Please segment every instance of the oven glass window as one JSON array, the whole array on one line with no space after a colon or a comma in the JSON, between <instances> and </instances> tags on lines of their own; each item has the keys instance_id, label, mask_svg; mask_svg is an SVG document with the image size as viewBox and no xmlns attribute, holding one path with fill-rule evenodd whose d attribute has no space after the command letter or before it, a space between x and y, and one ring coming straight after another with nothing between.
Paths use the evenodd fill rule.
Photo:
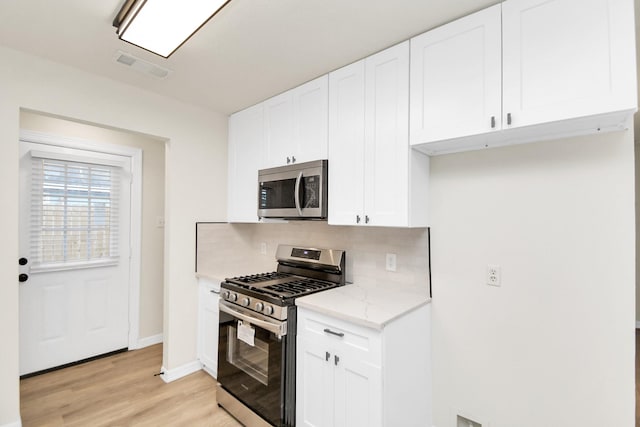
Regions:
<instances>
[{"instance_id":1,"label":"oven glass window","mask_svg":"<svg viewBox=\"0 0 640 427\"><path fill-rule=\"evenodd\" d=\"M227 354L227 361L264 385L268 385L269 369L269 347L267 343L257 338L254 341L253 347L237 338L237 329L233 326L229 327Z\"/></svg>"}]
</instances>

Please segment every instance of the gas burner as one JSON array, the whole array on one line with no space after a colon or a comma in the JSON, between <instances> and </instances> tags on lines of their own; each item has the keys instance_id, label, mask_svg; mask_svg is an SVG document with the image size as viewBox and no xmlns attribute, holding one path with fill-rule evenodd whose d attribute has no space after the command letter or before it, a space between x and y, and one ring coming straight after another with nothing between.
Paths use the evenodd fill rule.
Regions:
<instances>
[{"instance_id":1,"label":"gas burner","mask_svg":"<svg viewBox=\"0 0 640 427\"><path fill-rule=\"evenodd\" d=\"M225 301L268 316L284 320L287 312L286 307L295 305L295 298L343 285L345 284L344 267L345 263L344 251L321 249L303 248L280 245L277 250L276 257L278 261L277 271L227 278L221 285L222 290L221 295Z\"/></svg>"}]
</instances>

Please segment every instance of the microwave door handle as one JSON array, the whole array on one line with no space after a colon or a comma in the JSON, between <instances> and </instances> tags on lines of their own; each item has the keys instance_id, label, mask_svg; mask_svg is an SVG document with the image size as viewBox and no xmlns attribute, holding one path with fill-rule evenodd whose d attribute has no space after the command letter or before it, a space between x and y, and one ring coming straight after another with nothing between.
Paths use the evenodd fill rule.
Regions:
<instances>
[{"instance_id":1,"label":"microwave door handle","mask_svg":"<svg viewBox=\"0 0 640 427\"><path fill-rule=\"evenodd\" d=\"M294 193L295 205L299 215L301 216L303 215L300 203L300 191L301 187L300 185L302 180L303 174L302 170L301 173L300 171L296 180Z\"/></svg>"}]
</instances>

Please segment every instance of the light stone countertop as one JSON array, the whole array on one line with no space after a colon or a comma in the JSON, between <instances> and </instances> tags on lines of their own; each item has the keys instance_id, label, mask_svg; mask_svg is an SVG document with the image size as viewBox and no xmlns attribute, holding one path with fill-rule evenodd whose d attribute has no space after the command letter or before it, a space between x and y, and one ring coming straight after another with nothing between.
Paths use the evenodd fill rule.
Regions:
<instances>
[{"instance_id":1,"label":"light stone countertop","mask_svg":"<svg viewBox=\"0 0 640 427\"><path fill-rule=\"evenodd\" d=\"M306 308L324 314L377 330L382 330L386 324L403 315L431 301L428 290L412 287L371 285L363 284L348 284L344 286L320 292L296 299L296 306Z\"/></svg>"}]
</instances>

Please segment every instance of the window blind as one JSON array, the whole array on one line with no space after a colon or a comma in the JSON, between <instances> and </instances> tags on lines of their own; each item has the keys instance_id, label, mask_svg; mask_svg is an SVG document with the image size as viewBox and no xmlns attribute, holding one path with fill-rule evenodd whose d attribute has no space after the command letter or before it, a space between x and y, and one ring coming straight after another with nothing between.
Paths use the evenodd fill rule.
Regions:
<instances>
[{"instance_id":1,"label":"window blind","mask_svg":"<svg viewBox=\"0 0 640 427\"><path fill-rule=\"evenodd\" d=\"M32 265L36 268L79 267L102 262L114 262L118 260L119 210L121 169L115 166L37 157L32 156L31 189L30 248Z\"/></svg>"}]
</instances>

